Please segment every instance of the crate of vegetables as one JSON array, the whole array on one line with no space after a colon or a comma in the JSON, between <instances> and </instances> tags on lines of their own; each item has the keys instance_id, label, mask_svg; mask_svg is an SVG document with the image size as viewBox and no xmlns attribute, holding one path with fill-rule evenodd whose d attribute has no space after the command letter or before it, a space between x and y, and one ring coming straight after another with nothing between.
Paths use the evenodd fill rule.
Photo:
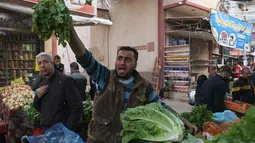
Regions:
<instances>
[{"instance_id":1,"label":"crate of vegetables","mask_svg":"<svg viewBox=\"0 0 255 143\"><path fill-rule=\"evenodd\" d=\"M29 86L25 85L13 84L14 85L6 86L1 92L2 98L2 102L1 109L2 107L3 117L4 121L8 124L7 142L20 142L20 137L24 135L24 131L22 130L21 125L23 122L23 118L21 110L22 107L33 102L33 92Z\"/></svg>"}]
</instances>

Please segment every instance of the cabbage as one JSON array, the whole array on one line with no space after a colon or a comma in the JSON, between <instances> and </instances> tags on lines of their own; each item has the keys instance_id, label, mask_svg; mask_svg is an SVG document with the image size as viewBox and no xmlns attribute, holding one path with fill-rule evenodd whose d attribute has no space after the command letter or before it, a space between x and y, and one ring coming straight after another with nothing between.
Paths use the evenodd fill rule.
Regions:
<instances>
[{"instance_id":1,"label":"cabbage","mask_svg":"<svg viewBox=\"0 0 255 143\"><path fill-rule=\"evenodd\" d=\"M132 140L141 140L157 142L174 142L181 141L183 138L184 125L180 119L178 118L172 113L164 108L161 104L157 103L152 103L145 106L139 106L135 108L128 108L125 112L121 114L121 119L123 127L123 130L120 135L122 136L122 143L127 143Z\"/></svg>"}]
</instances>

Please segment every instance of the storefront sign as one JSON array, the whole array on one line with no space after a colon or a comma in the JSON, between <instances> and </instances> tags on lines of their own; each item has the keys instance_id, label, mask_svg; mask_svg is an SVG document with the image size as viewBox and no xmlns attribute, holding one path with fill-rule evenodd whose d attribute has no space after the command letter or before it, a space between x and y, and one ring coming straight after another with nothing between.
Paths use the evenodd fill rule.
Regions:
<instances>
[{"instance_id":1,"label":"storefront sign","mask_svg":"<svg viewBox=\"0 0 255 143\"><path fill-rule=\"evenodd\" d=\"M241 50L250 51L251 40L252 36L252 24L247 23L235 18L230 16L225 13L219 12L215 10L211 10L210 19L210 21L212 33L215 39L219 45L227 47L234 48Z\"/></svg>"},{"instance_id":2,"label":"storefront sign","mask_svg":"<svg viewBox=\"0 0 255 143\"><path fill-rule=\"evenodd\" d=\"M243 52L241 50L235 49L231 49L230 54L232 56L239 56L243 55Z\"/></svg>"},{"instance_id":3,"label":"storefront sign","mask_svg":"<svg viewBox=\"0 0 255 143\"><path fill-rule=\"evenodd\" d=\"M86 4L86 0L64 0L67 7L68 7L70 11L79 13L92 15L96 16L96 11L97 7L96 0L91 0L91 3L90 4ZM20 0L23 1L36 4L37 3L41 0Z\"/></svg>"}]
</instances>

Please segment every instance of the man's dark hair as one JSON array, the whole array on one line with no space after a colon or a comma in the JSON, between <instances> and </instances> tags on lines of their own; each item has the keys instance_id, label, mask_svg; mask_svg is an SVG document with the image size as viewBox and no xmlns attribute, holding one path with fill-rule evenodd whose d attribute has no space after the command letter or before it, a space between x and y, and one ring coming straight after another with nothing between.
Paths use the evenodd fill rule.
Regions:
<instances>
[{"instance_id":1,"label":"man's dark hair","mask_svg":"<svg viewBox=\"0 0 255 143\"><path fill-rule=\"evenodd\" d=\"M228 66L223 66L221 67L220 67L219 71L222 72L227 72L231 73L232 71L230 67Z\"/></svg>"},{"instance_id":2,"label":"man's dark hair","mask_svg":"<svg viewBox=\"0 0 255 143\"><path fill-rule=\"evenodd\" d=\"M128 46L122 46L118 49L117 53L118 55L119 51L123 50L128 51L132 51L134 54L135 62L137 62L138 58L138 53L136 49L132 47Z\"/></svg>"},{"instance_id":3,"label":"man's dark hair","mask_svg":"<svg viewBox=\"0 0 255 143\"><path fill-rule=\"evenodd\" d=\"M70 68L74 70L79 70L79 66L76 62L72 62L70 65Z\"/></svg>"},{"instance_id":4,"label":"man's dark hair","mask_svg":"<svg viewBox=\"0 0 255 143\"><path fill-rule=\"evenodd\" d=\"M212 70L216 70L218 68L216 67L212 67Z\"/></svg>"},{"instance_id":5,"label":"man's dark hair","mask_svg":"<svg viewBox=\"0 0 255 143\"><path fill-rule=\"evenodd\" d=\"M60 60L62 58L58 55L57 54L54 58L55 61L55 59Z\"/></svg>"}]
</instances>

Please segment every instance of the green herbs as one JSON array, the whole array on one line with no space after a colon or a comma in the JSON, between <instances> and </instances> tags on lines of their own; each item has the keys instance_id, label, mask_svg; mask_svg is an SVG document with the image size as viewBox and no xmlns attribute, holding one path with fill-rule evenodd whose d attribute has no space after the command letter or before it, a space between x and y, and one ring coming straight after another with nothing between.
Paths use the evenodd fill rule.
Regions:
<instances>
[{"instance_id":1,"label":"green herbs","mask_svg":"<svg viewBox=\"0 0 255 143\"><path fill-rule=\"evenodd\" d=\"M40 114L33 106L33 104L29 104L31 105L26 105L23 109L23 110L25 113L28 121L32 122L34 124L40 124Z\"/></svg>"},{"instance_id":2,"label":"green herbs","mask_svg":"<svg viewBox=\"0 0 255 143\"><path fill-rule=\"evenodd\" d=\"M243 117L239 123L234 124L230 130L228 132L217 135L210 141L207 141L207 143L254 143L255 141L255 129L254 131L255 123L255 108L249 108L246 112L244 117Z\"/></svg>"},{"instance_id":3,"label":"green herbs","mask_svg":"<svg viewBox=\"0 0 255 143\"><path fill-rule=\"evenodd\" d=\"M200 128L202 127L205 122L213 121L213 114L212 112L207 110L206 107L206 105L201 105L203 106L196 106L192 108L192 112L185 112L181 114L185 119L186 119Z\"/></svg>"},{"instance_id":4,"label":"green herbs","mask_svg":"<svg viewBox=\"0 0 255 143\"><path fill-rule=\"evenodd\" d=\"M67 43L65 41L70 42L72 20L72 17L68 14L70 14L68 9L65 4L63 0L42 0L32 8L34 9L33 17L32 21L33 21L32 31L38 32L37 33L40 39L47 40L52 36L53 32L54 32L56 36L59 43L60 45L61 43L63 47L65 47Z\"/></svg>"},{"instance_id":5,"label":"green herbs","mask_svg":"<svg viewBox=\"0 0 255 143\"><path fill-rule=\"evenodd\" d=\"M89 94L87 94L87 100L83 102L83 112L82 119L85 120L90 120L92 116L92 108L93 110L92 105L92 101Z\"/></svg>"},{"instance_id":6,"label":"green herbs","mask_svg":"<svg viewBox=\"0 0 255 143\"><path fill-rule=\"evenodd\" d=\"M174 114L164 108L161 104L156 103L152 103L145 106L141 106L134 108L129 108L122 114L121 115L121 121L123 126L123 130L121 133L122 139L122 143L127 143L132 140L142 140L156 142L168 142L181 141L183 138L184 125L183 124Z\"/></svg>"}]
</instances>

